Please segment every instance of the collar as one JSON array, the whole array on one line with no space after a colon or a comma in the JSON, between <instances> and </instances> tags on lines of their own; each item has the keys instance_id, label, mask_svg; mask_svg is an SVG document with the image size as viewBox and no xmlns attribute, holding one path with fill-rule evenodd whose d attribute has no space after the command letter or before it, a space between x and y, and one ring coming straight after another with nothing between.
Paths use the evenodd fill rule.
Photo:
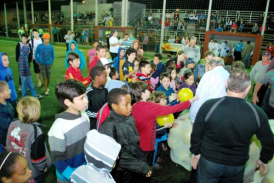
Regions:
<instances>
[{"instance_id":1,"label":"collar","mask_svg":"<svg viewBox=\"0 0 274 183\"><path fill-rule=\"evenodd\" d=\"M125 122L129 117L122 116L118 114L113 110L111 110L110 115L112 117L117 120L119 121L117 122Z\"/></svg>"},{"instance_id":2,"label":"collar","mask_svg":"<svg viewBox=\"0 0 274 183\"><path fill-rule=\"evenodd\" d=\"M270 59L268 62L264 63L263 61L261 62L263 66L271 64L270 63Z\"/></svg>"},{"instance_id":3,"label":"collar","mask_svg":"<svg viewBox=\"0 0 274 183\"><path fill-rule=\"evenodd\" d=\"M104 89L104 86L103 85L99 86L102 88L97 88L93 86L93 81L92 83L91 81L90 86L92 89L96 89L100 90Z\"/></svg>"}]
</instances>

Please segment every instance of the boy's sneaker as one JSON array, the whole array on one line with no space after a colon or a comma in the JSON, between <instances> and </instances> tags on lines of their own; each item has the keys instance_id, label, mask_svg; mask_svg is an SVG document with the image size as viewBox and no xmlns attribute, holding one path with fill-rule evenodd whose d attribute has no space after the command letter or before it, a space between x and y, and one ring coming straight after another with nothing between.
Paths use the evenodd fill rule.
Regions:
<instances>
[{"instance_id":1,"label":"boy's sneaker","mask_svg":"<svg viewBox=\"0 0 274 183\"><path fill-rule=\"evenodd\" d=\"M38 99L43 97L43 96L38 94L36 97Z\"/></svg>"},{"instance_id":2,"label":"boy's sneaker","mask_svg":"<svg viewBox=\"0 0 274 183\"><path fill-rule=\"evenodd\" d=\"M158 169L162 168L160 164L156 163L151 167L154 169Z\"/></svg>"},{"instance_id":3,"label":"boy's sneaker","mask_svg":"<svg viewBox=\"0 0 274 183\"><path fill-rule=\"evenodd\" d=\"M158 163L162 161L162 158L158 157L156 160L157 164Z\"/></svg>"},{"instance_id":4,"label":"boy's sneaker","mask_svg":"<svg viewBox=\"0 0 274 183\"><path fill-rule=\"evenodd\" d=\"M21 91L21 84L18 88L19 91Z\"/></svg>"},{"instance_id":5,"label":"boy's sneaker","mask_svg":"<svg viewBox=\"0 0 274 183\"><path fill-rule=\"evenodd\" d=\"M48 96L50 94L47 92L45 92L45 96Z\"/></svg>"}]
</instances>

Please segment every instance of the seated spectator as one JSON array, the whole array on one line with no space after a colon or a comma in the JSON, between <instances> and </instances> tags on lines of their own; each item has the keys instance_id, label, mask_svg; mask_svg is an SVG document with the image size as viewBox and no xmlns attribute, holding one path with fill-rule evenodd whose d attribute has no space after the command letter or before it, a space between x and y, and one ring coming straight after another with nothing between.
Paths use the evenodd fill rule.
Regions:
<instances>
[{"instance_id":1,"label":"seated spectator","mask_svg":"<svg viewBox=\"0 0 274 183\"><path fill-rule=\"evenodd\" d=\"M197 24L199 19L197 14L195 12L193 19L193 23L196 24Z\"/></svg>"},{"instance_id":2,"label":"seated spectator","mask_svg":"<svg viewBox=\"0 0 274 183\"><path fill-rule=\"evenodd\" d=\"M242 32L244 27L244 22L242 17L239 22L238 28L239 26L239 31Z\"/></svg>"},{"instance_id":3,"label":"seated spectator","mask_svg":"<svg viewBox=\"0 0 274 183\"><path fill-rule=\"evenodd\" d=\"M189 15L187 11L184 17L184 20L187 24L189 21Z\"/></svg>"},{"instance_id":4,"label":"seated spectator","mask_svg":"<svg viewBox=\"0 0 274 183\"><path fill-rule=\"evenodd\" d=\"M177 28L177 32L179 29L180 31L182 27L182 23L181 19L178 23Z\"/></svg>"},{"instance_id":5,"label":"seated spectator","mask_svg":"<svg viewBox=\"0 0 274 183\"><path fill-rule=\"evenodd\" d=\"M263 21L264 18L262 13L261 12L260 16L259 16L257 21L258 25L262 25Z\"/></svg>"},{"instance_id":6,"label":"seated spectator","mask_svg":"<svg viewBox=\"0 0 274 183\"><path fill-rule=\"evenodd\" d=\"M204 19L201 19L200 21L199 28L201 31L205 31L206 27L206 23Z\"/></svg>"},{"instance_id":7,"label":"seated spectator","mask_svg":"<svg viewBox=\"0 0 274 183\"><path fill-rule=\"evenodd\" d=\"M179 20L179 12L177 10L176 13L174 15L174 20Z\"/></svg>"},{"instance_id":8,"label":"seated spectator","mask_svg":"<svg viewBox=\"0 0 274 183\"><path fill-rule=\"evenodd\" d=\"M204 13L201 13L201 15L199 15L200 20L205 20L205 16Z\"/></svg>"},{"instance_id":9,"label":"seated spectator","mask_svg":"<svg viewBox=\"0 0 274 183\"><path fill-rule=\"evenodd\" d=\"M175 40L173 36L171 36L168 41L168 43L174 43L175 41Z\"/></svg>"},{"instance_id":10,"label":"seated spectator","mask_svg":"<svg viewBox=\"0 0 274 183\"><path fill-rule=\"evenodd\" d=\"M194 15L192 11L189 16L189 23L193 23Z\"/></svg>"},{"instance_id":11,"label":"seated spectator","mask_svg":"<svg viewBox=\"0 0 274 183\"><path fill-rule=\"evenodd\" d=\"M219 16L217 20L217 25L223 25L224 22L222 16Z\"/></svg>"},{"instance_id":12,"label":"seated spectator","mask_svg":"<svg viewBox=\"0 0 274 183\"><path fill-rule=\"evenodd\" d=\"M262 31L262 24L259 29L260 34ZM266 27L265 25L264 32L266 31Z\"/></svg>"},{"instance_id":13,"label":"seated spectator","mask_svg":"<svg viewBox=\"0 0 274 183\"><path fill-rule=\"evenodd\" d=\"M232 24L232 20L231 22L230 18L228 18L225 25L225 29L226 31L230 30Z\"/></svg>"},{"instance_id":14,"label":"seated spectator","mask_svg":"<svg viewBox=\"0 0 274 183\"><path fill-rule=\"evenodd\" d=\"M259 30L258 24L256 22L255 24L252 28L252 32L253 34L257 34Z\"/></svg>"},{"instance_id":15,"label":"seated spectator","mask_svg":"<svg viewBox=\"0 0 274 183\"><path fill-rule=\"evenodd\" d=\"M223 26L222 28L221 24L219 24L218 28L214 29L219 32L223 32Z\"/></svg>"},{"instance_id":16,"label":"seated spectator","mask_svg":"<svg viewBox=\"0 0 274 183\"><path fill-rule=\"evenodd\" d=\"M238 27L236 23L234 21L231 26L230 32L232 32L236 33L236 31Z\"/></svg>"}]
</instances>

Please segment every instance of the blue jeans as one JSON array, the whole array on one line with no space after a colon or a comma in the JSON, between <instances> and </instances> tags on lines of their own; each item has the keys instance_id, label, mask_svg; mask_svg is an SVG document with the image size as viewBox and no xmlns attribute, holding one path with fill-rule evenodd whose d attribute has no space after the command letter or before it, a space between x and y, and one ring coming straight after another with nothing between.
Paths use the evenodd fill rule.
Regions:
<instances>
[{"instance_id":1,"label":"blue jeans","mask_svg":"<svg viewBox=\"0 0 274 183\"><path fill-rule=\"evenodd\" d=\"M37 96L37 92L34 88L33 82L32 81L31 76L24 77L26 76L20 76L22 85L21 92L22 90L22 97L24 97L28 96L28 87L30 91L32 96L35 97Z\"/></svg>"},{"instance_id":2,"label":"blue jeans","mask_svg":"<svg viewBox=\"0 0 274 183\"><path fill-rule=\"evenodd\" d=\"M243 61L245 68L250 68L250 55L245 54L243 58Z\"/></svg>"},{"instance_id":3,"label":"blue jeans","mask_svg":"<svg viewBox=\"0 0 274 183\"><path fill-rule=\"evenodd\" d=\"M240 25L239 29L240 31L241 33L244 27L244 25Z\"/></svg>"},{"instance_id":4,"label":"blue jeans","mask_svg":"<svg viewBox=\"0 0 274 183\"><path fill-rule=\"evenodd\" d=\"M217 182L224 183L241 183L243 179L244 169L245 171L245 165L241 166L231 166L214 163L205 159L201 156L200 161L199 159L198 174L197 183L219 183Z\"/></svg>"}]
</instances>

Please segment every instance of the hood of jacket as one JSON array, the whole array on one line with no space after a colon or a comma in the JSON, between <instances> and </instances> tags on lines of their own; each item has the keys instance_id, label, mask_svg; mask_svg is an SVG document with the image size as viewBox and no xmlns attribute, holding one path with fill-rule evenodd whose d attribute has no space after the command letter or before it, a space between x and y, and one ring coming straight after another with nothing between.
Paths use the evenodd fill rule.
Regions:
<instances>
[{"instance_id":1,"label":"hood of jacket","mask_svg":"<svg viewBox=\"0 0 274 183\"><path fill-rule=\"evenodd\" d=\"M69 68L69 64L67 60L67 55L71 52L72 52L71 48L71 44L74 43L75 45L75 50L73 52L77 53L79 55L80 59L80 67L79 67L81 71L85 66L85 61L82 51L78 50L78 43L77 45L76 40L75 42L74 40L70 42L69 45L69 49L66 53L65 62L66 68Z\"/></svg>"},{"instance_id":2,"label":"hood of jacket","mask_svg":"<svg viewBox=\"0 0 274 183\"><path fill-rule=\"evenodd\" d=\"M85 156L87 163L87 165L100 172L109 173L112 171L114 163L116 162L119 153L121 148L121 145L117 143L114 139L106 135L100 133L96 130L92 130L87 133L87 135L86 140L84 146L84 150Z\"/></svg>"},{"instance_id":3,"label":"hood of jacket","mask_svg":"<svg viewBox=\"0 0 274 183\"><path fill-rule=\"evenodd\" d=\"M2 59L3 52L0 52L0 70L4 70L7 69L3 66Z\"/></svg>"},{"instance_id":4,"label":"hood of jacket","mask_svg":"<svg viewBox=\"0 0 274 183\"><path fill-rule=\"evenodd\" d=\"M120 88L125 85L126 85L128 89L127 91L129 92L129 88L128 84L127 84L124 82L117 80L109 80L107 86L106 87L109 93L112 89L119 88Z\"/></svg>"},{"instance_id":5,"label":"hood of jacket","mask_svg":"<svg viewBox=\"0 0 274 183\"><path fill-rule=\"evenodd\" d=\"M125 52L125 49L121 47L119 47L118 52L118 59L120 59L120 54L121 50L124 50ZM123 58L125 59L126 58L124 54Z\"/></svg>"}]
</instances>

